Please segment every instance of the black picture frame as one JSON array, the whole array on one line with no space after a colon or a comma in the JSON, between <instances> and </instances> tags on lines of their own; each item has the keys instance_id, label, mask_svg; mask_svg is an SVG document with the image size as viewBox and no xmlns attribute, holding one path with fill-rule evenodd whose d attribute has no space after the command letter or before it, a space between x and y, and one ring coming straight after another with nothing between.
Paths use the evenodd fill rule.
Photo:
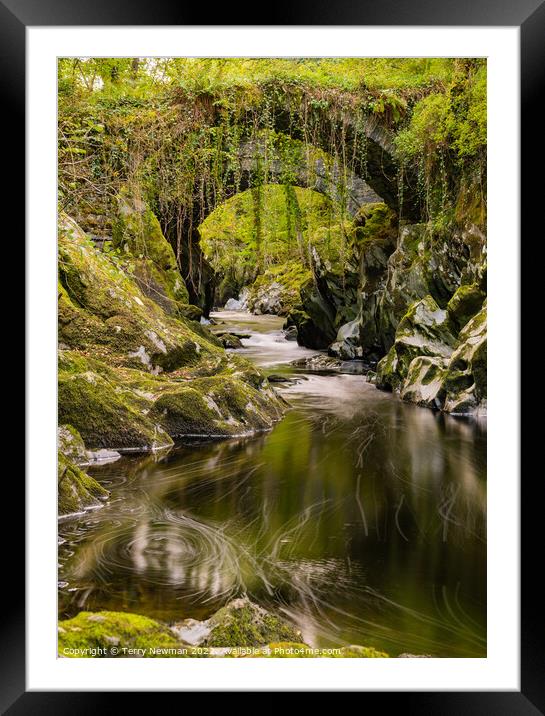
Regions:
<instances>
[{"instance_id":1,"label":"black picture frame","mask_svg":"<svg viewBox=\"0 0 545 716\"><path fill-rule=\"evenodd\" d=\"M520 26L521 54L521 145L522 173L521 214L526 228L535 219L544 199L537 195L542 183L530 178L530 171L543 157L543 123L540 102L545 73L545 0L473 0L470 4L445 0L378 1L302 2L298 5L282 0L271 6L266 25ZM0 0L0 79L4 144L16 149L3 195L4 203L18 219L12 229L11 244L22 246L25 176L22 149L25 145L25 31L27 26L168 25L208 25L212 12L215 25L254 25L236 6L213 7L177 5L167 0L156 0L152 3L142 0L95 0L91 3L80 0ZM542 608L538 603L539 567L534 563L532 546L540 543L540 505L533 495L536 484L542 480L539 469L533 473L527 485L521 484L521 599L521 692L365 692L360 695L368 709L374 699L382 710L398 702L405 713L458 715L463 714L520 715L545 713L545 668ZM25 685L24 549L24 532L18 540L10 538L4 549L12 563L6 570L0 661L1 682L0 705L2 712L17 716L21 714L108 713L126 706L126 694L91 692L28 692ZM11 476L9 502L20 515L24 504L24 482ZM511 330L506 351L518 351L519 338ZM530 286L528 279L522 286Z\"/></svg>"}]
</instances>

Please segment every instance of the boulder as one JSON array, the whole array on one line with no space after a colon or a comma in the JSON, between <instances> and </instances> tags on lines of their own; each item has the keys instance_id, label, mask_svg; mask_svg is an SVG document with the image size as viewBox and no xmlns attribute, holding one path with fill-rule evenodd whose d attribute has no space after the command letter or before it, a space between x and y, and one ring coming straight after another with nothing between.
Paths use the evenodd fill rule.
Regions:
<instances>
[{"instance_id":1,"label":"boulder","mask_svg":"<svg viewBox=\"0 0 545 716\"><path fill-rule=\"evenodd\" d=\"M242 349L243 345L239 337L233 334L229 333L218 333L217 336L219 337L224 348L229 349Z\"/></svg>"},{"instance_id":2,"label":"boulder","mask_svg":"<svg viewBox=\"0 0 545 716\"><path fill-rule=\"evenodd\" d=\"M147 617L131 613L103 611L94 613L82 611L73 618L59 622L58 647L58 656L67 658L104 657L180 657L189 655L183 644L169 627Z\"/></svg>"},{"instance_id":3,"label":"boulder","mask_svg":"<svg viewBox=\"0 0 545 716\"><path fill-rule=\"evenodd\" d=\"M407 312L400 322L396 331L394 343L387 355L377 364L377 371L376 384L378 388L393 390L398 389L407 376L410 364L416 358L421 356L436 357L444 359L450 358L456 342L455 331L447 311L440 308L430 295L412 304Z\"/></svg>"},{"instance_id":4,"label":"boulder","mask_svg":"<svg viewBox=\"0 0 545 716\"><path fill-rule=\"evenodd\" d=\"M225 304L224 309L228 311L241 311L242 309L242 305L240 301L236 299L233 298L229 298Z\"/></svg>"},{"instance_id":5,"label":"boulder","mask_svg":"<svg viewBox=\"0 0 545 716\"><path fill-rule=\"evenodd\" d=\"M351 360L362 357L363 353L363 349L360 344L361 340L361 324L360 319L356 319L343 325L338 330L335 342L329 348L329 354L340 358L343 360Z\"/></svg>"},{"instance_id":6,"label":"boulder","mask_svg":"<svg viewBox=\"0 0 545 716\"><path fill-rule=\"evenodd\" d=\"M262 646L274 642L300 642L301 632L285 620L267 611L261 607L253 603L248 598L244 597L232 601L212 616L208 622L211 631L205 640L203 645L212 647Z\"/></svg>"},{"instance_id":7,"label":"boulder","mask_svg":"<svg viewBox=\"0 0 545 716\"><path fill-rule=\"evenodd\" d=\"M443 409L446 392L444 384L444 380L447 372L448 360L425 356L418 356L411 361L406 377L402 385L400 395L403 400L411 402L421 406L437 409Z\"/></svg>"},{"instance_id":8,"label":"boulder","mask_svg":"<svg viewBox=\"0 0 545 716\"><path fill-rule=\"evenodd\" d=\"M95 480L83 471L73 462L67 458L59 450L58 455L58 513L62 516L79 513L91 508L95 508L101 505L109 496L109 492Z\"/></svg>"}]
</instances>

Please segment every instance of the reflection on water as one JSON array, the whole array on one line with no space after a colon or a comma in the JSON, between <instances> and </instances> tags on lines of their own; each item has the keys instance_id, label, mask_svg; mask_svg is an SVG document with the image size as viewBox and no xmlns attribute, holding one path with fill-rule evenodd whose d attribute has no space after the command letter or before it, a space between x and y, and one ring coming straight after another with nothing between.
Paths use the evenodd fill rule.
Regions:
<instances>
[{"instance_id":1,"label":"reflection on water","mask_svg":"<svg viewBox=\"0 0 545 716\"><path fill-rule=\"evenodd\" d=\"M486 438L485 425L440 414L403 403L375 389L357 375L298 375L296 382L281 389L293 408L270 434L214 443L196 442L178 446L164 457L127 457L91 472L113 492L111 502L100 510L60 524L60 605L63 617L84 609L130 610L167 620L207 617L232 597L245 593L259 603L282 611L301 627L305 640L313 645L370 644L394 654L405 652L450 656L481 656L486 654ZM253 334L246 341L276 373L287 369L279 363L304 350L291 343L278 350L262 348L273 336L254 335L258 330L279 331L269 318L251 316L242 329Z\"/></svg>"}]
</instances>

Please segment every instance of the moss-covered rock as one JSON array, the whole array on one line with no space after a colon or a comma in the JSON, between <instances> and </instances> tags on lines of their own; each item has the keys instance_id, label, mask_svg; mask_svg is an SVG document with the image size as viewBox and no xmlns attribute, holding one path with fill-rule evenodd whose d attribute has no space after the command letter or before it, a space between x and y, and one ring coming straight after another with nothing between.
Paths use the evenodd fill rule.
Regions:
<instances>
[{"instance_id":1,"label":"moss-covered rock","mask_svg":"<svg viewBox=\"0 0 545 716\"><path fill-rule=\"evenodd\" d=\"M287 316L289 312L299 304L301 287L311 279L311 271L298 261L287 262L269 268L263 273L259 275L249 289L246 301L247 309L256 314L271 314Z\"/></svg>"},{"instance_id":2,"label":"moss-covered rock","mask_svg":"<svg viewBox=\"0 0 545 716\"><path fill-rule=\"evenodd\" d=\"M58 455L58 511L61 516L78 513L90 508L99 507L110 493L95 480L84 472L74 463L69 460L59 450Z\"/></svg>"},{"instance_id":3,"label":"moss-covered rock","mask_svg":"<svg viewBox=\"0 0 545 716\"><path fill-rule=\"evenodd\" d=\"M189 305L189 293L179 271L174 251L164 235L157 217L142 198L130 192L128 188L124 187L117 198L118 210L116 219L113 224L112 237L114 247L122 252L141 291L162 307L164 311L172 315L198 320L202 314L202 308Z\"/></svg>"},{"instance_id":4,"label":"moss-covered rock","mask_svg":"<svg viewBox=\"0 0 545 716\"><path fill-rule=\"evenodd\" d=\"M69 658L146 657L185 657L280 658L387 658L388 654L371 647L355 645L338 648L313 648L300 641L300 632L284 621L245 599L238 599L230 603L205 622L186 621L191 623L191 628L167 625L152 619L133 613L103 611L94 613L85 611L70 619L58 622L58 656ZM181 635L194 636L195 628L201 626L200 632L209 636L204 640L186 642Z\"/></svg>"},{"instance_id":5,"label":"moss-covered rock","mask_svg":"<svg viewBox=\"0 0 545 716\"><path fill-rule=\"evenodd\" d=\"M108 364L138 368L154 373L164 370L170 371L200 362L202 357L219 357L215 340L204 327L197 333L194 324L179 316L175 318L165 313L161 304L145 295L132 275L124 270L119 262L97 250L77 225L67 216L61 215L59 222L59 339L62 346L89 352L99 358L107 359Z\"/></svg>"},{"instance_id":6,"label":"moss-covered rock","mask_svg":"<svg viewBox=\"0 0 545 716\"><path fill-rule=\"evenodd\" d=\"M479 312L486 298L485 292L476 284L460 286L447 304L447 310L451 319L458 329L458 330L465 326L469 320Z\"/></svg>"},{"instance_id":7,"label":"moss-covered rock","mask_svg":"<svg viewBox=\"0 0 545 716\"><path fill-rule=\"evenodd\" d=\"M396 390L406 378L411 362L416 358L421 356L436 357L445 359L450 358L456 342L455 329L446 310L441 309L429 294L419 301L413 303L399 324L396 331L394 343L387 355L378 363L376 383L377 387L385 389Z\"/></svg>"},{"instance_id":8,"label":"moss-covered rock","mask_svg":"<svg viewBox=\"0 0 545 716\"><path fill-rule=\"evenodd\" d=\"M96 657L100 658L117 657L146 657L183 656L187 655L182 644L168 627L152 619L139 615L129 613L104 611L95 613L89 612L80 612L76 617L59 622L58 633L58 653L60 657L75 658Z\"/></svg>"},{"instance_id":9,"label":"moss-covered rock","mask_svg":"<svg viewBox=\"0 0 545 716\"><path fill-rule=\"evenodd\" d=\"M84 442L78 431L71 425L60 425L57 432L58 440L58 450L69 460L77 464L81 464L87 462L88 458Z\"/></svg>"},{"instance_id":10,"label":"moss-covered rock","mask_svg":"<svg viewBox=\"0 0 545 716\"><path fill-rule=\"evenodd\" d=\"M239 349L244 348L240 338L230 333L221 333L217 334L221 341L224 348L229 349Z\"/></svg>"},{"instance_id":11,"label":"moss-covered rock","mask_svg":"<svg viewBox=\"0 0 545 716\"><path fill-rule=\"evenodd\" d=\"M402 399L419 405L457 414L484 414L486 410L486 367L487 351L486 300L483 307L462 329L453 345L449 326L442 318L438 325L444 330L436 331L437 325L429 322L431 303L427 301L426 317L426 321L419 320L417 335L406 330L405 319L400 323L394 344L386 356L379 362L375 379L377 387L390 390L399 390ZM412 315L412 325L414 329L416 313L414 305L406 316ZM423 335L428 337L423 340L422 327L427 328ZM439 345L434 341L441 336ZM419 354L411 358L414 350ZM441 315L447 313L438 308ZM434 331L427 335L430 328Z\"/></svg>"},{"instance_id":12,"label":"moss-covered rock","mask_svg":"<svg viewBox=\"0 0 545 716\"><path fill-rule=\"evenodd\" d=\"M162 394L155 403L151 414L162 424L170 435L174 437L201 435L223 437L246 434L270 428L281 415L281 410L275 405L274 396L259 392L249 385L235 378L224 376L196 379L189 385Z\"/></svg>"},{"instance_id":13,"label":"moss-covered rock","mask_svg":"<svg viewBox=\"0 0 545 716\"><path fill-rule=\"evenodd\" d=\"M260 646L275 642L298 642L301 634L297 629L282 619L266 611L246 598L241 598L234 600L214 614L209 621L211 632L204 643L208 647Z\"/></svg>"},{"instance_id":14,"label":"moss-covered rock","mask_svg":"<svg viewBox=\"0 0 545 716\"><path fill-rule=\"evenodd\" d=\"M160 304L143 294L133 276L111 257L99 252L72 220L62 215L60 222L59 355L59 419L79 432L87 448L154 450L172 443L171 436L194 435L227 436L270 428L281 415L284 405L270 388L264 376L250 363L225 352L219 339L198 322L166 314Z\"/></svg>"},{"instance_id":15,"label":"moss-covered rock","mask_svg":"<svg viewBox=\"0 0 545 716\"><path fill-rule=\"evenodd\" d=\"M376 297L374 315L378 342L386 352L393 344L398 324L407 311L409 306L429 293L426 275L426 263L429 256L429 227L425 224L413 224L400 227L396 248L389 257L385 271L382 277L382 285Z\"/></svg>"},{"instance_id":16,"label":"moss-covered rock","mask_svg":"<svg viewBox=\"0 0 545 716\"><path fill-rule=\"evenodd\" d=\"M63 351L59 363L58 396L58 411L60 423L72 425L79 433L87 446L91 449L99 448L152 450L171 444L171 440L159 423L152 422L141 408L135 396L125 387L115 371L97 361L89 361L70 352Z\"/></svg>"}]
</instances>

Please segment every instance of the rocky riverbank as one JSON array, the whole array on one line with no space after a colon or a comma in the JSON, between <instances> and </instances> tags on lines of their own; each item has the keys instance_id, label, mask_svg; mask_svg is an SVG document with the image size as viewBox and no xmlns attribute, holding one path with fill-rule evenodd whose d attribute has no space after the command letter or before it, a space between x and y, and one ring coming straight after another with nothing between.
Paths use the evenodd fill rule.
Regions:
<instances>
[{"instance_id":1,"label":"rocky riverbank","mask_svg":"<svg viewBox=\"0 0 545 716\"><path fill-rule=\"evenodd\" d=\"M367 204L349 227L345 264L335 267L321 260L317 251L313 252L312 275L298 287L298 297L287 312L286 329L294 332L300 345L327 351L331 357L346 361L358 360L371 367L368 377L378 388L398 393L402 399L423 406L456 414L481 415L486 414L486 237L477 225L467 222L452 226L448 233L435 231L430 224L399 224L397 216L384 204ZM279 283L281 275L268 294L268 303L262 295L257 306L251 300L260 291L252 286L244 290L239 301L231 300L231 306L257 313L279 313L280 298L286 290Z\"/></svg>"},{"instance_id":2,"label":"rocky riverbank","mask_svg":"<svg viewBox=\"0 0 545 716\"><path fill-rule=\"evenodd\" d=\"M59 224L59 276L58 299L59 321L59 423L65 434L59 445L59 512L65 514L96 506L106 492L80 469L91 453L99 450L153 452L173 444L173 440L187 436L221 438L267 430L281 417L285 406L264 377L249 361L225 351L221 342L206 327L188 317L190 311L174 255L157 222L145 204L131 204L124 198L120 205L117 239L118 250L100 251L73 220L62 214Z\"/></svg>"},{"instance_id":3,"label":"rocky riverbank","mask_svg":"<svg viewBox=\"0 0 545 716\"><path fill-rule=\"evenodd\" d=\"M316 649L301 641L301 632L288 622L253 603L247 598L240 598L232 601L204 622L187 619L170 625L136 614L121 612L80 612L76 617L59 622L58 652L60 657L71 658L102 657L162 658L199 657L269 657L292 658L308 657L388 658L387 654L371 647L349 646L332 649L322 648Z\"/></svg>"}]
</instances>

